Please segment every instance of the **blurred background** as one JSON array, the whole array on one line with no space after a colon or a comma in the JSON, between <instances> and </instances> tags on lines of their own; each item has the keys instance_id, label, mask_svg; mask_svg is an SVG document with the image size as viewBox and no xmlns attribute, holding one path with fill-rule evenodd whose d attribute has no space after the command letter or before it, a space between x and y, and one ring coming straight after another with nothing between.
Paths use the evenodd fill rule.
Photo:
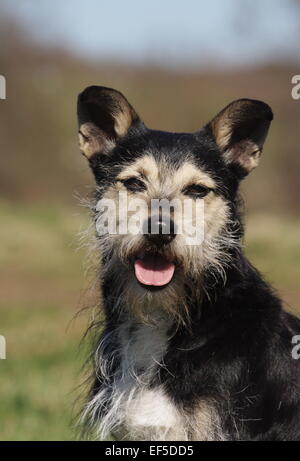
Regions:
<instances>
[{"instance_id":1,"label":"blurred background","mask_svg":"<svg viewBox=\"0 0 300 461\"><path fill-rule=\"evenodd\" d=\"M0 439L5 440L69 440L75 437L72 425L72 404L78 394L79 373L85 354L78 347L88 319L88 314L73 318L77 311L87 303L84 293L89 282L84 274L84 248L79 249L78 233L88 226L88 212L79 206L78 196L87 196L93 184L92 177L77 147L76 96L83 88L93 83L117 88L125 94L149 127L175 131L193 131L199 128L232 100L242 97L262 99L272 106L275 117L260 166L246 181L243 186L247 217L246 251L250 258L284 298L288 310L300 313L300 259L299 171L300 165L299 138L300 102L291 98L291 78L300 72L300 2L295 0L185 0L143 1L59 0L0 0L0 74L6 77L7 99L0 101L0 220L0 332L7 340L7 360L0 360Z\"/></svg>"}]
</instances>

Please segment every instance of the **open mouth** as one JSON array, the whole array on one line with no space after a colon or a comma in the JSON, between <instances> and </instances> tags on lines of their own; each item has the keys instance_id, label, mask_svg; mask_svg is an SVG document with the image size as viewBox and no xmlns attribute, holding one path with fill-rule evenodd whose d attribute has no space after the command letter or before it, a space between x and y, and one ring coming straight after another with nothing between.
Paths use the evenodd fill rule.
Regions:
<instances>
[{"instance_id":1,"label":"open mouth","mask_svg":"<svg viewBox=\"0 0 300 461\"><path fill-rule=\"evenodd\" d=\"M169 261L161 255L156 253L152 253L148 254L139 254L135 260L134 265L135 275L138 281L143 285L150 287L162 287L168 284L172 280L175 270L175 264Z\"/></svg>"}]
</instances>

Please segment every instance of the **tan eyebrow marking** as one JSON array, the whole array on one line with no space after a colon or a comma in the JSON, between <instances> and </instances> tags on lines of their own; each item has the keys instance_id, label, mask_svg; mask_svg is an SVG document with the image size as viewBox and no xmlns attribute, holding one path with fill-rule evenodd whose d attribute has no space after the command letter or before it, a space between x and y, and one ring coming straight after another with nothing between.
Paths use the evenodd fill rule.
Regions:
<instances>
[{"instance_id":1,"label":"tan eyebrow marking","mask_svg":"<svg viewBox=\"0 0 300 461\"><path fill-rule=\"evenodd\" d=\"M185 163L176 173L176 178L178 182L181 182L182 186L190 185L195 184L201 185L210 189L215 189L217 185L213 178L207 173L201 170L191 163Z\"/></svg>"},{"instance_id":2,"label":"tan eyebrow marking","mask_svg":"<svg viewBox=\"0 0 300 461\"><path fill-rule=\"evenodd\" d=\"M141 168L138 172L140 176L142 179L147 180L147 172L143 169L145 168Z\"/></svg>"},{"instance_id":3,"label":"tan eyebrow marking","mask_svg":"<svg viewBox=\"0 0 300 461\"><path fill-rule=\"evenodd\" d=\"M130 165L117 176L116 180L122 180L127 179L131 177L135 177L145 179L143 180L148 180L157 174L157 165L155 161L152 157L148 155L144 155L144 156L136 160L137 161Z\"/></svg>"},{"instance_id":4,"label":"tan eyebrow marking","mask_svg":"<svg viewBox=\"0 0 300 461\"><path fill-rule=\"evenodd\" d=\"M137 173L139 172L123 172L125 173L120 173L120 175L116 177L116 181L124 181L131 178L141 179L141 176Z\"/></svg>"}]
</instances>

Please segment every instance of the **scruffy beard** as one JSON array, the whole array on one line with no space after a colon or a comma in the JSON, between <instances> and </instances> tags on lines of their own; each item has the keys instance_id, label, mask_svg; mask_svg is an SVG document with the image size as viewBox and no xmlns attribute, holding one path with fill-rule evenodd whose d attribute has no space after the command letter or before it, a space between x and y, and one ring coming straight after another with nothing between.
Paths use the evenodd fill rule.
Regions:
<instances>
[{"instance_id":1,"label":"scruffy beard","mask_svg":"<svg viewBox=\"0 0 300 461\"><path fill-rule=\"evenodd\" d=\"M193 246L184 244L184 236L178 235L171 244L159 250L146 244L143 235L134 236L106 235L98 239L98 245L102 254L102 276L104 280L109 279L113 300L112 304L114 309L120 310L128 310L141 321L151 323L156 317L157 312L163 312L170 317L177 323L188 325L191 301L196 299L199 304L204 296L209 296L205 275L209 274L209 279L219 283L225 283L227 269L234 264L233 254L235 249L240 248L239 227L228 221L217 235L212 236L208 234L201 245ZM137 280L134 270L134 260L141 251L158 253L175 264L175 271L171 281L167 285L160 287L148 287L143 285Z\"/></svg>"},{"instance_id":2,"label":"scruffy beard","mask_svg":"<svg viewBox=\"0 0 300 461\"><path fill-rule=\"evenodd\" d=\"M151 251L149 247L145 248L137 238L128 246L128 238L120 239L120 246L117 246L115 241L112 247L108 251L107 244L109 239L104 239L101 244L103 257L102 266L102 279L111 281L110 286L110 292L113 299L111 304L113 308L120 311L129 310L136 318L145 323L154 323L158 312L165 313L176 321L187 322L188 310L185 290L188 280L184 275L182 266L170 248L164 251L160 250L162 255L175 263L176 267L172 280L166 285L161 287L147 286L142 284L137 280L134 269L134 260L141 251ZM106 250L103 249L104 240L106 241L104 246Z\"/></svg>"}]
</instances>

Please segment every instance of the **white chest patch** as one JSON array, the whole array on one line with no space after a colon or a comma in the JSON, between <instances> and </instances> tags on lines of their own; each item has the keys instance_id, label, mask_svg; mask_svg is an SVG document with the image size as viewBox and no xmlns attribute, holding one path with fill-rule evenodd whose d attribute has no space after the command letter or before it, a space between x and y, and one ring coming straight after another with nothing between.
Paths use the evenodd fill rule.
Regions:
<instances>
[{"instance_id":1,"label":"white chest patch","mask_svg":"<svg viewBox=\"0 0 300 461\"><path fill-rule=\"evenodd\" d=\"M125 440L150 440L183 439L184 435L178 435L181 419L179 412L166 394L161 385L151 389L149 385L150 380L157 371L159 366L163 366L162 362L168 343L167 333L169 326L162 318L154 325L147 325L129 321L123 324L118 332L121 345L121 374L116 378L112 404L112 408L117 408L113 412L117 417L112 431L117 438Z\"/></svg>"},{"instance_id":2,"label":"white chest patch","mask_svg":"<svg viewBox=\"0 0 300 461\"><path fill-rule=\"evenodd\" d=\"M124 398L123 405L118 409L122 411L122 422L113 432L116 437L121 440L144 440L148 441L179 440L187 440L183 427L183 421L178 411L175 406L165 394L162 388L157 388L151 389L139 389L134 392L133 398L129 399Z\"/></svg>"},{"instance_id":3,"label":"white chest patch","mask_svg":"<svg viewBox=\"0 0 300 461\"><path fill-rule=\"evenodd\" d=\"M175 405L166 394L162 386L151 387L150 382L160 366L164 366L162 360L168 345L168 335L169 323L160 317L154 326L139 323L135 320L128 318L118 328L119 347L117 352L121 362L111 384L103 387L90 403L88 412L96 417L97 408L104 407L106 411L99 428L98 433L99 438L106 438L110 432L119 440L185 440L181 416Z\"/></svg>"},{"instance_id":4,"label":"white chest patch","mask_svg":"<svg viewBox=\"0 0 300 461\"><path fill-rule=\"evenodd\" d=\"M98 437L104 439L111 433L119 440L135 440L158 441L168 440L181 441L194 439L203 440L214 440L215 425L217 421L213 415L213 409L204 402L195 413L196 419L190 414L188 416L174 404L164 390L163 385L151 386L150 382L157 372L160 366L164 367L163 358L168 345L168 324L161 321L156 324L160 326L139 324L135 321L128 320L119 327L119 349L118 353L121 359L121 365L113 379L112 384L103 387L90 404L89 413L95 416L98 407L107 409L98 429Z\"/></svg>"}]
</instances>

